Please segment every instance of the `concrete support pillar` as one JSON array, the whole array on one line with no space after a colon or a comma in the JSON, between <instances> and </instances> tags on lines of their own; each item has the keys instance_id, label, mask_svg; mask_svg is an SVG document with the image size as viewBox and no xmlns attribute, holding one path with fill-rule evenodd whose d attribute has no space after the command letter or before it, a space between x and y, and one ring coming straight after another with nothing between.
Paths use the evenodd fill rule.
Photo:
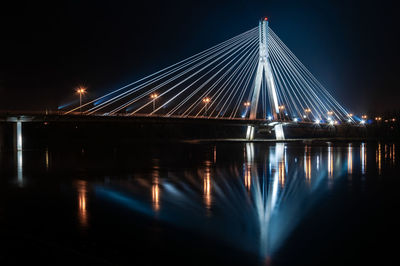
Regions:
<instances>
[{"instance_id":1,"label":"concrete support pillar","mask_svg":"<svg viewBox=\"0 0 400 266\"><path fill-rule=\"evenodd\" d=\"M250 125L248 126L247 127L246 136L246 140L253 140L254 138L255 127Z\"/></svg>"}]
</instances>

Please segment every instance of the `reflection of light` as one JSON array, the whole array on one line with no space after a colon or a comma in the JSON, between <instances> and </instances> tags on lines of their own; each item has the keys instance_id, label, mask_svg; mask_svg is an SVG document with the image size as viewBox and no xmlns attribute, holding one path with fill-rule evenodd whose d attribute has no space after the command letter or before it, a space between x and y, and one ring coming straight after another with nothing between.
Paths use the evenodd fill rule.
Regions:
<instances>
[{"instance_id":1,"label":"reflection of light","mask_svg":"<svg viewBox=\"0 0 400 266\"><path fill-rule=\"evenodd\" d=\"M214 161L214 165L216 163L217 159L217 149L215 145L214 147L213 153Z\"/></svg>"},{"instance_id":2,"label":"reflection of light","mask_svg":"<svg viewBox=\"0 0 400 266\"><path fill-rule=\"evenodd\" d=\"M386 162L388 151L387 153L388 146L386 143L384 146L384 154L385 160Z\"/></svg>"},{"instance_id":3,"label":"reflection of light","mask_svg":"<svg viewBox=\"0 0 400 266\"><path fill-rule=\"evenodd\" d=\"M22 123L21 121L17 121L16 125L17 141L17 149L18 151L22 151Z\"/></svg>"},{"instance_id":4,"label":"reflection of light","mask_svg":"<svg viewBox=\"0 0 400 266\"><path fill-rule=\"evenodd\" d=\"M205 174L203 182L203 186L204 200L205 206L207 210L210 210L212 202L211 195L211 174L210 163L207 161L206 163Z\"/></svg>"},{"instance_id":5,"label":"reflection of light","mask_svg":"<svg viewBox=\"0 0 400 266\"><path fill-rule=\"evenodd\" d=\"M49 168L49 154L48 147L45 152L45 158L46 170L50 169Z\"/></svg>"},{"instance_id":6,"label":"reflection of light","mask_svg":"<svg viewBox=\"0 0 400 266\"><path fill-rule=\"evenodd\" d=\"M311 147L308 147L306 144L305 148L304 159L304 165L305 177L308 182L312 181L311 180L311 155L310 153Z\"/></svg>"},{"instance_id":7,"label":"reflection of light","mask_svg":"<svg viewBox=\"0 0 400 266\"><path fill-rule=\"evenodd\" d=\"M22 150L18 150L20 151L17 151L17 174L18 184L21 188L23 185L23 157Z\"/></svg>"},{"instance_id":8,"label":"reflection of light","mask_svg":"<svg viewBox=\"0 0 400 266\"><path fill-rule=\"evenodd\" d=\"M353 160L352 155L353 157L352 152L353 152L352 149L351 142L348 147L348 163L347 161L348 167L348 173L349 175L352 174Z\"/></svg>"},{"instance_id":9,"label":"reflection of light","mask_svg":"<svg viewBox=\"0 0 400 266\"><path fill-rule=\"evenodd\" d=\"M159 184L159 178L160 174L159 173L159 169L158 164L156 159L155 162L155 166L153 167L152 178L152 206L154 211L157 212L160 210L160 193L161 195Z\"/></svg>"},{"instance_id":10,"label":"reflection of light","mask_svg":"<svg viewBox=\"0 0 400 266\"><path fill-rule=\"evenodd\" d=\"M376 155L376 159L378 166L378 173L381 174L381 165L382 167L381 162L382 157L381 150L381 145L379 142L378 147Z\"/></svg>"},{"instance_id":11,"label":"reflection of light","mask_svg":"<svg viewBox=\"0 0 400 266\"><path fill-rule=\"evenodd\" d=\"M246 143L245 150L246 150L245 154L246 162L244 168L244 183L246 188L250 191L251 186L251 182L252 174L251 175L253 165L254 151L254 144L252 143Z\"/></svg>"},{"instance_id":12,"label":"reflection of light","mask_svg":"<svg viewBox=\"0 0 400 266\"><path fill-rule=\"evenodd\" d=\"M392 147L392 160L394 166L395 164L395 145L393 142Z\"/></svg>"},{"instance_id":13,"label":"reflection of light","mask_svg":"<svg viewBox=\"0 0 400 266\"><path fill-rule=\"evenodd\" d=\"M332 148L329 144L328 149L328 176L331 180L333 177L333 161Z\"/></svg>"},{"instance_id":14,"label":"reflection of light","mask_svg":"<svg viewBox=\"0 0 400 266\"><path fill-rule=\"evenodd\" d=\"M282 187L284 187L285 183L286 174L285 171L285 164L284 160L283 160L279 162L278 166L278 170L279 182Z\"/></svg>"},{"instance_id":15,"label":"reflection of light","mask_svg":"<svg viewBox=\"0 0 400 266\"><path fill-rule=\"evenodd\" d=\"M159 211L160 207L159 199L160 195L160 191L158 181L158 179L155 179L152 185L152 198L153 208L156 212Z\"/></svg>"},{"instance_id":16,"label":"reflection of light","mask_svg":"<svg viewBox=\"0 0 400 266\"><path fill-rule=\"evenodd\" d=\"M365 143L362 143L361 146L360 154L361 162L361 171L363 175L366 173L367 154L366 151Z\"/></svg>"},{"instance_id":17,"label":"reflection of light","mask_svg":"<svg viewBox=\"0 0 400 266\"><path fill-rule=\"evenodd\" d=\"M87 203L87 181L81 180L80 179L77 183L78 200L79 208L79 214L78 212L79 221L82 227L87 227L88 223Z\"/></svg>"}]
</instances>

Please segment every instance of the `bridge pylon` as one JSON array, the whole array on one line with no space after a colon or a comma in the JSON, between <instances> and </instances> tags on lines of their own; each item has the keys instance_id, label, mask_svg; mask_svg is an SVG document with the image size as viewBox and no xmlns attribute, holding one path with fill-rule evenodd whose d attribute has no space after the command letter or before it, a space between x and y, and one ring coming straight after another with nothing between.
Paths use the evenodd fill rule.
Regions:
<instances>
[{"instance_id":1,"label":"bridge pylon","mask_svg":"<svg viewBox=\"0 0 400 266\"><path fill-rule=\"evenodd\" d=\"M249 118L253 120L257 118L258 105L263 79L266 83L268 97L271 109L272 116L276 122L277 121L279 112L279 107L275 82L271 69L271 65L269 60L268 43L268 18L266 17L259 21L259 59L255 79L253 92L251 102L251 106ZM278 140L285 140L282 124L278 123L274 128L277 141ZM253 139L255 130L253 126L248 126L246 137L249 141Z\"/></svg>"}]
</instances>

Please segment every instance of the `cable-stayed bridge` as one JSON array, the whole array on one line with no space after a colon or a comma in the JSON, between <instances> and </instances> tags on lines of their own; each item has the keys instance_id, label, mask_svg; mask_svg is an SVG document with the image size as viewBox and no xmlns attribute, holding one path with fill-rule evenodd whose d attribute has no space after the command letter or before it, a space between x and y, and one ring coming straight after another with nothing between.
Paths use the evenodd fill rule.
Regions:
<instances>
[{"instance_id":1,"label":"cable-stayed bridge","mask_svg":"<svg viewBox=\"0 0 400 266\"><path fill-rule=\"evenodd\" d=\"M66 111L65 114L73 114L111 116L150 116L154 117L246 120L250 121L263 120L274 127L276 138L280 140L285 139L282 123L325 123L333 125L344 123L355 123L354 118L333 97L289 49L269 26L268 18L263 18L256 27L203 51L116 90ZM249 124L246 135L246 139L253 140L254 132L254 127Z\"/></svg>"}]
</instances>

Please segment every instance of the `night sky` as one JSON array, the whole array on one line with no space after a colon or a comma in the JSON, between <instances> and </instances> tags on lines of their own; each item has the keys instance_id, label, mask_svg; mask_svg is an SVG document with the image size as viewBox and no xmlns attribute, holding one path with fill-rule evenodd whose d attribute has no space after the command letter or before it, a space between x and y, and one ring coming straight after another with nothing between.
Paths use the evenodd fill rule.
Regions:
<instances>
[{"instance_id":1,"label":"night sky","mask_svg":"<svg viewBox=\"0 0 400 266\"><path fill-rule=\"evenodd\" d=\"M104 1L76 1L41 3L34 1L27 3L18 2L11 6L2 6L0 10L0 110L35 110L54 109L77 97L74 93L76 86L86 85L91 99L203 50L258 25L259 18L269 16L270 26L286 44L344 107L353 112L380 111L399 109L399 49L398 9L389 1L253 1L245 0L225 1L221 0L203 1Z\"/></svg>"}]
</instances>

